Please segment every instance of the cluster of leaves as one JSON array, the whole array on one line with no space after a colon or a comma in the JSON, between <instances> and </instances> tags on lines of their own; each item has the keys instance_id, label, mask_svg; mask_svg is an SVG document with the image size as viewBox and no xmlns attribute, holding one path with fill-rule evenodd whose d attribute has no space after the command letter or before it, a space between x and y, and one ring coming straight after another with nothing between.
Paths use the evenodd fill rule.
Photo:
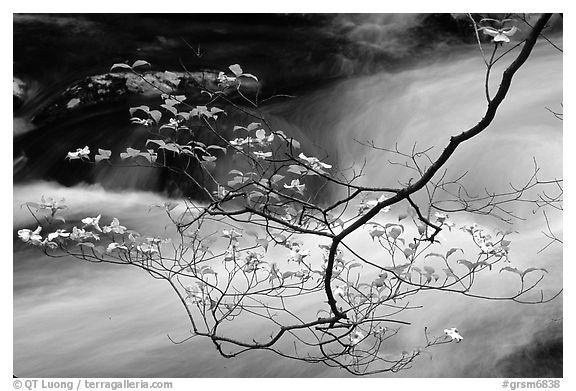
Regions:
<instances>
[{"instance_id":1,"label":"cluster of leaves","mask_svg":"<svg viewBox=\"0 0 576 391\"><path fill-rule=\"evenodd\" d=\"M233 155L243 160L248 170L231 169L226 178L217 180L218 190L211 194L211 203L202 205L186 199L183 205L170 201L156 206L164 210L176 228L175 238L146 237L124 226L114 216L109 225L100 226L101 216L85 218L69 231L59 228L42 238L41 229L18 231L23 241L43 248L49 255L61 251L86 260L137 265L170 284L186 306L196 336L210 336L223 355L235 355L247 349L267 347L287 330L305 346L319 346L322 354L313 360L338 363L361 372L376 361L393 371L403 369L428 346L462 339L453 327L416 349L399 353L394 359L381 353L383 343L399 332L388 324L405 324L393 316L409 307L409 298L422 289L435 289L470 294L475 276L498 262L507 261L510 243L506 233L497 232L494 239L482 227L462 226L477 247L477 259L473 262L451 257L463 249L451 248L445 254L429 251L440 242L431 237L431 229L446 229L451 232L455 225L447 214L435 212L433 219L420 219L418 210L411 206L391 217L391 206L380 207L378 220L370 219L363 224L373 245L388 254L387 263L367 258L344 242L335 246L333 239L376 207L390 200L385 189L355 189L354 195L321 207L309 193L307 182L314 178L352 188L352 182L334 176L332 165L299 151L301 143L279 131L269 131L259 122L234 127L235 137L223 147L191 141L186 144L156 138L146 141L151 149L142 151L131 148L120 154L121 160L142 158L142 164L159 165L158 155L172 154L199 160L207 172L213 170L203 162L217 164L216 152ZM168 110L178 105L174 96L166 96L164 116L143 105L130 110L132 115L142 111L160 130L170 126L173 131L190 131L187 122L193 117L202 118L210 126L218 119L202 113L220 113L224 111L195 107L187 112ZM221 333L227 323L240 320L253 322L266 320L282 328L267 341L249 343ZM291 307L304 296L319 297L324 296L327 277L337 311L326 302L317 308L313 319L286 326L275 320L281 313L293 314ZM111 151L99 149L92 160L88 148L83 148L82 160L100 164L109 162ZM28 207L58 211L66 207L43 199L41 204L27 203ZM318 236L325 244L311 246L308 236ZM224 345L238 345L240 350L225 350ZM303 359L296 347L291 356ZM517 297L529 291L522 285ZM434 257L442 260L441 265L434 265Z\"/></svg>"},{"instance_id":2,"label":"cluster of leaves","mask_svg":"<svg viewBox=\"0 0 576 391\"><path fill-rule=\"evenodd\" d=\"M474 297L493 298L493 292L475 292L474 281L481 275L497 279L503 270L520 276L519 291L502 298L523 302L540 281L533 282L527 274L546 270L539 268L518 269L510 265L510 232L492 232L477 225L464 225L457 231L453 216L434 208L434 193L445 185L431 179L458 144L454 139L436 163L424 153L412 153L411 157L420 180L397 188L358 185L362 172L344 169L311 151L303 150L301 142L270 126L263 116L248 111L227 97L231 89L252 104L239 90L243 80L259 81L236 64L218 75L218 90L199 85L207 100L202 105L188 104L186 97L162 91L163 103L154 109L143 105L130 109L131 123L148 128L152 135L142 150L129 147L117 157L109 150L100 149L92 158L89 146L68 153L67 158L95 164L115 164L118 160L175 170L195 181L186 169L194 162L205 174L206 183L199 183L209 201L202 203L189 199L154 206L164 210L175 231L166 237L148 237L122 225L117 217L111 217L108 225L101 225L101 215L81 219L82 225L66 229L56 215L64 206L51 200L25 204L37 218L38 228L17 231L22 241L41 248L49 255L69 254L83 260L127 264L142 268L155 278L165 280L182 301L193 331L175 344L197 336L209 338L223 357L233 357L253 349L266 349L294 359L340 367L355 374L402 370L429 347L464 339L452 324L432 338L425 329L423 346L391 354L384 344L409 323L395 317L411 308L410 298L427 289ZM221 123L231 109L255 118L233 127L233 137L226 137ZM445 248L439 232L449 235L468 234L472 249ZM495 48L514 32L507 29L493 31L485 25L484 32L494 36ZM151 64L140 60L131 65L115 64L112 69L124 69L142 76L136 69ZM411 196L424 187L429 197L423 209ZM219 142L210 144L199 142L195 132L201 128ZM234 161L234 168L220 176L213 171L225 161ZM258 335L247 335L234 325L249 321ZM366 238L359 247L349 238L355 232ZM319 193L330 191L336 199L319 201ZM424 156L430 164L425 168L416 163L415 156ZM185 162L177 166L170 163L175 159ZM465 136L481 131L473 127ZM498 272L494 265L506 263ZM311 304L302 310L302 300ZM287 338L292 344L277 343ZM51 233L41 236L50 227Z\"/></svg>"},{"instance_id":3,"label":"cluster of leaves","mask_svg":"<svg viewBox=\"0 0 576 391\"><path fill-rule=\"evenodd\" d=\"M246 349L266 346L291 326L281 326L280 331L268 341L250 343L220 334L230 322L266 320L280 326L276 317L283 313L293 314L291 307L304 297L321 297L324 293L324 284L332 246L328 243L314 246L301 235L271 224L265 229L244 229L222 219L210 217L205 207L187 200L182 204L169 201L153 207L162 209L178 228L177 237L147 237L123 225L113 216L105 226L101 215L84 217L79 225L68 229L58 228L65 220L53 216L67 207L61 202L43 198L40 203L26 203L38 216L43 210L48 212L44 227L54 229L42 237L43 227L17 231L23 242L42 248L49 256L63 252L88 261L128 264L143 268L156 277L167 281L185 304L193 326L195 336L208 336L215 339L223 354L235 355ZM452 290L465 294L470 293L475 276L501 261L507 261L511 241L507 239L507 233L497 232L494 239L482 228L476 225L462 227L470 236L477 247L475 263L453 255L465 251L451 247L446 253L430 252L429 248L439 244L426 242L426 233L413 210L408 209L406 216L400 214L397 219L410 221L416 229L408 230L405 223L370 223L366 235L377 246L389 254L389 261L377 263L355 252L346 245L336 250L330 285L339 310L345 317L337 318L326 303L319 299L312 323L318 327L303 328L307 321L296 322L293 337L304 344L315 344L322 347L322 357L358 370L377 360L387 364L387 370L401 370L429 346L463 339L455 328L444 329L444 334L411 351L403 351L394 357L381 353L384 342L399 332L388 324L405 324L393 316L409 307L409 298L422 289ZM538 269L532 268L523 271L507 266L500 271L513 271L521 276L523 287L525 275ZM234 353L222 350L225 344L237 344L244 348ZM436 214L436 223L450 219L446 214ZM521 288L517 295L527 293L527 288ZM436 267L434 258L442 260Z\"/></svg>"}]
</instances>

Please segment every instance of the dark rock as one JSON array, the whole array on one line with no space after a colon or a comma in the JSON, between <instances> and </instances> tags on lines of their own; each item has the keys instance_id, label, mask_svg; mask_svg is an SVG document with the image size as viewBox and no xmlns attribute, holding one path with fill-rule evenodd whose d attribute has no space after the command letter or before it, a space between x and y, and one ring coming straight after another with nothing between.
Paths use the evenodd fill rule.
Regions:
<instances>
[{"instance_id":1,"label":"dark rock","mask_svg":"<svg viewBox=\"0 0 576 391\"><path fill-rule=\"evenodd\" d=\"M230 64L237 63L266 82L263 93L269 95L276 93L290 93L322 80L402 66L413 61L415 53L420 57L437 53L443 42L460 43L471 38L464 19L458 21L449 14L353 14L162 14L158 15L102 14L32 15L14 14L14 70L42 83L81 78L82 71L94 74L104 73L114 63L141 59L149 61L158 70L187 68L191 70L208 69L226 70Z\"/></svg>"},{"instance_id":2,"label":"dark rock","mask_svg":"<svg viewBox=\"0 0 576 391\"><path fill-rule=\"evenodd\" d=\"M498 377L513 378L511 377L534 378L559 378L563 377L563 321L552 321L547 328L536 333L528 345L520 348L509 355L500 359L496 365Z\"/></svg>"},{"instance_id":3,"label":"dark rock","mask_svg":"<svg viewBox=\"0 0 576 391\"><path fill-rule=\"evenodd\" d=\"M13 76L13 112L17 111L22 105L26 97L27 93L27 87L25 82Z\"/></svg>"},{"instance_id":4,"label":"dark rock","mask_svg":"<svg viewBox=\"0 0 576 391\"><path fill-rule=\"evenodd\" d=\"M35 115L33 122L38 125L42 125L66 118L75 112L84 110L99 104L109 104L129 96L158 97L164 94L186 95L188 103L200 102L202 97L202 87L212 91L219 90L228 95L235 87L224 88L218 84L216 71L187 72L152 72L137 74L131 72L121 73L109 73L100 75L88 76L73 84ZM258 86L256 81L250 78L243 78L241 89L245 94L252 95L256 92Z\"/></svg>"}]
</instances>

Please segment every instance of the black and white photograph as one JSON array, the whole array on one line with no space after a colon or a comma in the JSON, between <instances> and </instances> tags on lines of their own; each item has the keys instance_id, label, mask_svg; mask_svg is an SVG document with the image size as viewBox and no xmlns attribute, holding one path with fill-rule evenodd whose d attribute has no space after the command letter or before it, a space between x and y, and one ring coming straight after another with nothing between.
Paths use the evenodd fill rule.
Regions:
<instances>
[{"instance_id":1,"label":"black and white photograph","mask_svg":"<svg viewBox=\"0 0 576 391\"><path fill-rule=\"evenodd\" d=\"M341 13L230 11L225 7L205 14L166 6L165 13L144 13L144 2L130 12L110 13L13 13L13 178L12 361L14 378L52 379L47 388L67 389L66 378L146 379L168 389L162 378L382 378L381 388L392 378L491 378L494 389L561 388L563 380L563 280L563 224L563 13ZM72 389L90 389L88 384L77 382Z\"/></svg>"}]
</instances>

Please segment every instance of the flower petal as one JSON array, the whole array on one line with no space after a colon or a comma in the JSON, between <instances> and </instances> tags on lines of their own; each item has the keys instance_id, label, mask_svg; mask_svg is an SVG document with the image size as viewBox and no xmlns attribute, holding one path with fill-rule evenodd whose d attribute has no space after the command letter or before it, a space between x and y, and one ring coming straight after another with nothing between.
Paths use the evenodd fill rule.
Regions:
<instances>
[{"instance_id":1,"label":"flower petal","mask_svg":"<svg viewBox=\"0 0 576 391\"><path fill-rule=\"evenodd\" d=\"M514 26L509 29L510 30L504 31L502 33L507 36L511 36L515 34L519 29L515 26Z\"/></svg>"}]
</instances>

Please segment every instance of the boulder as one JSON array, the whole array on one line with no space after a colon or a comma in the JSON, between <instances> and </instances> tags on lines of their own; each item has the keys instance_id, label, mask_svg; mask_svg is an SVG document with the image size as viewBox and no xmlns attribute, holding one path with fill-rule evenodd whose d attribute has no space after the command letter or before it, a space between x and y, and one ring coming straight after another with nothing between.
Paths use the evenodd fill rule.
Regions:
<instances>
[{"instance_id":1,"label":"boulder","mask_svg":"<svg viewBox=\"0 0 576 391\"><path fill-rule=\"evenodd\" d=\"M34 124L46 124L69 116L75 111L82 110L103 103L111 103L117 100L131 96L154 97L159 97L164 94L186 95L189 102L204 102L208 96L202 94L202 86L209 90L220 90L229 95L238 85L232 85L224 89L218 84L218 71L176 72L169 72L153 71L137 74L131 72L121 73L108 73L86 77L74 83L63 91L58 97L36 114L33 120ZM240 87L243 93L253 96L257 90L258 82L250 78L244 78Z\"/></svg>"},{"instance_id":2,"label":"boulder","mask_svg":"<svg viewBox=\"0 0 576 391\"><path fill-rule=\"evenodd\" d=\"M17 111L22 105L26 97L27 89L25 82L18 78L13 76L13 111Z\"/></svg>"}]
</instances>

